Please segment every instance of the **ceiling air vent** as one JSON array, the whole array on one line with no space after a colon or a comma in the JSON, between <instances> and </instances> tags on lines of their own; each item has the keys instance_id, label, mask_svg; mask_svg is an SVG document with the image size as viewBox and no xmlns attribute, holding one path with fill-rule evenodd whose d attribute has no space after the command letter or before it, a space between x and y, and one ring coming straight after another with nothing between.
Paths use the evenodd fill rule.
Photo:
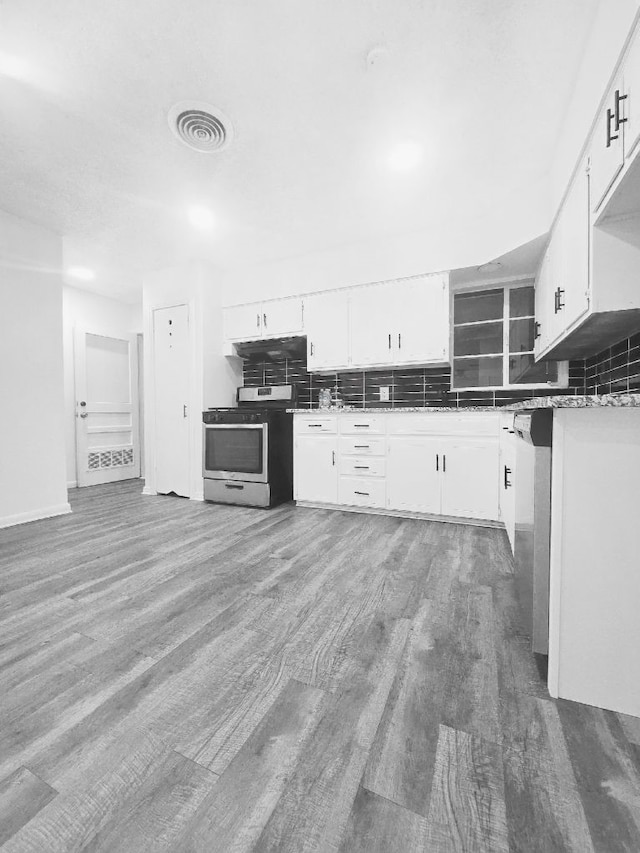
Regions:
<instances>
[{"instance_id":1,"label":"ceiling air vent","mask_svg":"<svg viewBox=\"0 0 640 853\"><path fill-rule=\"evenodd\" d=\"M208 104L195 101L178 102L170 109L168 117L169 125L174 134L189 147L194 150L205 153L211 153L223 150L230 143L232 136L232 127L230 122L220 110Z\"/></svg>"}]
</instances>

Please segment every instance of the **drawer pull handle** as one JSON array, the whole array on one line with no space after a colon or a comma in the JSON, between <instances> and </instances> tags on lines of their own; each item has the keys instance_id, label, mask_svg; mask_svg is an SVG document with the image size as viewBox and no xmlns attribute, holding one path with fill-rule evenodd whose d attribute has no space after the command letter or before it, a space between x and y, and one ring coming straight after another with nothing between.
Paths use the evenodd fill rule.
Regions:
<instances>
[{"instance_id":1,"label":"drawer pull handle","mask_svg":"<svg viewBox=\"0 0 640 853\"><path fill-rule=\"evenodd\" d=\"M321 428L323 425L324 424L310 423L309 422L308 427L313 428Z\"/></svg>"},{"instance_id":2,"label":"drawer pull handle","mask_svg":"<svg viewBox=\"0 0 640 853\"><path fill-rule=\"evenodd\" d=\"M360 495L363 496L370 496L370 493L354 490L354 494Z\"/></svg>"},{"instance_id":3,"label":"drawer pull handle","mask_svg":"<svg viewBox=\"0 0 640 853\"><path fill-rule=\"evenodd\" d=\"M354 469L359 470L369 470L369 466L356 465L355 464Z\"/></svg>"},{"instance_id":4,"label":"drawer pull handle","mask_svg":"<svg viewBox=\"0 0 640 853\"><path fill-rule=\"evenodd\" d=\"M225 488L230 489L242 490L244 489L244 485L240 484L225 483Z\"/></svg>"},{"instance_id":5,"label":"drawer pull handle","mask_svg":"<svg viewBox=\"0 0 640 853\"><path fill-rule=\"evenodd\" d=\"M353 424L354 428L368 428L371 426L368 424L359 424L355 423L357 424Z\"/></svg>"},{"instance_id":6,"label":"drawer pull handle","mask_svg":"<svg viewBox=\"0 0 640 853\"><path fill-rule=\"evenodd\" d=\"M369 449L370 446L368 445L354 445L354 448L359 449Z\"/></svg>"}]
</instances>

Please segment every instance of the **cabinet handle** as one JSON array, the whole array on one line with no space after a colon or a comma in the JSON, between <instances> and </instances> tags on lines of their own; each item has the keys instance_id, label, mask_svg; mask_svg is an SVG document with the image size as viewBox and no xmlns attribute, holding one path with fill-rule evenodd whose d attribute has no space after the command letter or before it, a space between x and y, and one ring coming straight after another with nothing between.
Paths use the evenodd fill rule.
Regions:
<instances>
[{"instance_id":1,"label":"cabinet handle","mask_svg":"<svg viewBox=\"0 0 640 853\"><path fill-rule=\"evenodd\" d=\"M356 470L369 470L369 466L367 466L355 465L354 468Z\"/></svg>"},{"instance_id":2,"label":"cabinet handle","mask_svg":"<svg viewBox=\"0 0 640 853\"><path fill-rule=\"evenodd\" d=\"M263 324L266 329L267 327L267 317L266 313L263 313Z\"/></svg>"},{"instance_id":3,"label":"cabinet handle","mask_svg":"<svg viewBox=\"0 0 640 853\"><path fill-rule=\"evenodd\" d=\"M401 335L402 334L398 333L398 348L401 349Z\"/></svg>"},{"instance_id":4,"label":"cabinet handle","mask_svg":"<svg viewBox=\"0 0 640 853\"><path fill-rule=\"evenodd\" d=\"M324 425L320 424L314 423L309 423L308 426L310 428L320 428Z\"/></svg>"},{"instance_id":5,"label":"cabinet handle","mask_svg":"<svg viewBox=\"0 0 640 853\"><path fill-rule=\"evenodd\" d=\"M391 348L391 333L389 333L388 338L388 345L389 351Z\"/></svg>"},{"instance_id":6,"label":"cabinet handle","mask_svg":"<svg viewBox=\"0 0 640 853\"><path fill-rule=\"evenodd\" d=\"M442 470L444 474L446 471L446 454L443 454L442 466Z\"/></svg>"},{"instance_id":7,"label":"cabinet handle","mask_svg":"<svg viewBox=\"0 0 640 853\"><path fill-rule=\"evenodd\" d=\"M335 451L332 451L332 465L335 466Z\"/></svg>"},{"instance_id":8,"label":"cabinet handle","mask_svg":"<svg viewBox=\"0 0 640 853\"><path fill-rule=\"evenodd\" d=\"M365 496L369 496L370 493L354 490L354 494Z\"/></svg>"},{"instance_id":9,"label":"cabinet handle","mask_svg":"<svg viewBox=\"0 0 640 853\"><path fill-rule=\"evenodd\" d=\"M510 480L509 481L509 476L512 472L510 468L508 468L505 464L504 469L504 487L505 489L510 488L512 484Z\"/></svg>"},{"instance_id":10,"label":"cabinet handle","mask_svg":"<svg viewBox=\"0 0 640 853\"><path fill-rule=\"evenodd\" d=\"M314 346L312 341L310 344L310 355L313 356L314 352Z\"/></svg>"},{"instance_id":11,"label":"cabinet handle","mask_svg":"<svg viewBox=\"0 0 640 853\"><path fill-rule=\"evenodd\" d=\"M244 485L240 484L225 483L225 488L229 489L242 490L244 489Z\"/></svg>"},{"instance_id":12,"label":"cabinet handle","mask_svg":"<svg viewBox=\"0 0 640 853\"><path fill-rule=\"evenodd\" d=\"M255 316L257 316L257 322L256 324L258 329L260 326L260 317L259 313Z\"/></svg>"},{"instance_id":13,"label":"cabinet handle","mask_svg":"<svg viewBox=\"0 0 640 853\"><path fill-rule=\"evenodd\" d=\"M436 467L435 465L436 471L439 471L439 456L437 453L435 458L436 460Z\"/></svg>"},{"instance_id":14,"label":"cabinet handle","mask_svg":"<svg viewBox=\"0 0 640 853\"><path fill-rule=\"evenodd\" d=\"M607 141L606 146L607 148L611 147L611 142L619 138L619 133L612 133L611 128L612 123L615 118L615 112L608 108L607 113L606 129L607 135Z\"/></svg>"},{"instance_id":15,"label":"cabinet handle","mask_svg":"<svg viewBox=\"0 0 640 853\"><path fill-rule=\"evenodd\" d=\"M187 406L185 403L183 406L183 418L187 418Z\"/></svg>"},{"instance_id":16,"label":"cabinet handle","mask_svg":"<svg viewBox=\"0 0 640 853\"><path fill-rule=\"evenodd\" d=\"M534 340L540 338L541 336L540 327L541 329L541 324L538 322L534 322Z\"/></svg>"},{"instance_id":17,"label":"cabinet handle","mask_svg":"<svg viewBox=\"0 0 640 853\"><path fill-rule=\"evenodd\" d=\"M558 287L555 292L554 296L555 298L554 313L558 314L557 313L565 307L565 303L561 300L565 292L562 288Z\"/></svg>"},{"instance_id":18,"label":"cabinet handle","mask_svg":"<svg viewBox=\"0 0 640 853\"><path fill-rule=\"evenodd\" d=\"M370 446L368 445L354 445L354 448L357 449L369 449Z\"/></svg>"},{"instance_id":19,"label":"cabinet handle","mask_svg":"<svg viewBox=\"0 0 640 853\"><path fill-rule=\"evenodd\" d=\"M620 125L627 122L627 117L621 117L621 111L620 106L621 102L627 99L627 95L621 95L618 89L615 92L615 113L616 131L619 131Z\"/></svg>"},{"instance_id":20,"label":"cabinet handle","mask_svg":"<svg viewBox=\"0 0 640 853\"><path fill-rule=\"evenodd\" d=\"M371 426L368 424L356 424L358 423L352 425L355 428L368 428Z\"/></svg>"}]
</instances>

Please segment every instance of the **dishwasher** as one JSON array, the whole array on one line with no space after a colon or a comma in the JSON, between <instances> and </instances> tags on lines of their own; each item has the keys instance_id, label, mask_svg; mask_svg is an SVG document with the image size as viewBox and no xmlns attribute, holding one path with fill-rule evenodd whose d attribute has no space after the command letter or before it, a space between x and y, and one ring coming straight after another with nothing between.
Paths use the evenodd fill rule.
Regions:
<instances>
[{"instance_id":1,"label":"dishwasher","mask_svg":"<svg viewBox=\"0 0 640 853\"><path fill-rule=\"evenodd\" d=\"M549 655L549 589L551 502L551 465L553 418L553 411L548 408L516 412L513 427L517 437L516 448L515 521L514 554L516 581L525 632L530 637L533 652L540 655Z\"/></svg>"}]
</instances>

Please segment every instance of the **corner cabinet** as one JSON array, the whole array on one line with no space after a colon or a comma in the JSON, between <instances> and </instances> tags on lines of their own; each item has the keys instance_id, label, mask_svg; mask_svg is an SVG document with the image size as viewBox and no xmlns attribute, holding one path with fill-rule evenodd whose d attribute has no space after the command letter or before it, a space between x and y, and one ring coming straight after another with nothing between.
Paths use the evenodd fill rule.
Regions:
<instances>
[{"instance_id":1,"label":"corner cabinet","mask_svg":"<svg viewBox=\"0 0 640 853\"><path fill-rule=\"evenodd\" d=\"M228 341L247 341L265 338L298 335L303 332L303 318L304 310L302 297L295 296L261 302L223 308L224 338Z\"/></svg>"},{"instance_id":2,"label":"corner cabinet","mask_svg":"<svg viewBox=\"0 0 640 853\"><path fill-rule=\"evenodd\" d=\"M350 367L398 366L448 362L449 351L449 297L448 274L435 274L355 288L350 301Z\"/></svg>"}]
</instances>

